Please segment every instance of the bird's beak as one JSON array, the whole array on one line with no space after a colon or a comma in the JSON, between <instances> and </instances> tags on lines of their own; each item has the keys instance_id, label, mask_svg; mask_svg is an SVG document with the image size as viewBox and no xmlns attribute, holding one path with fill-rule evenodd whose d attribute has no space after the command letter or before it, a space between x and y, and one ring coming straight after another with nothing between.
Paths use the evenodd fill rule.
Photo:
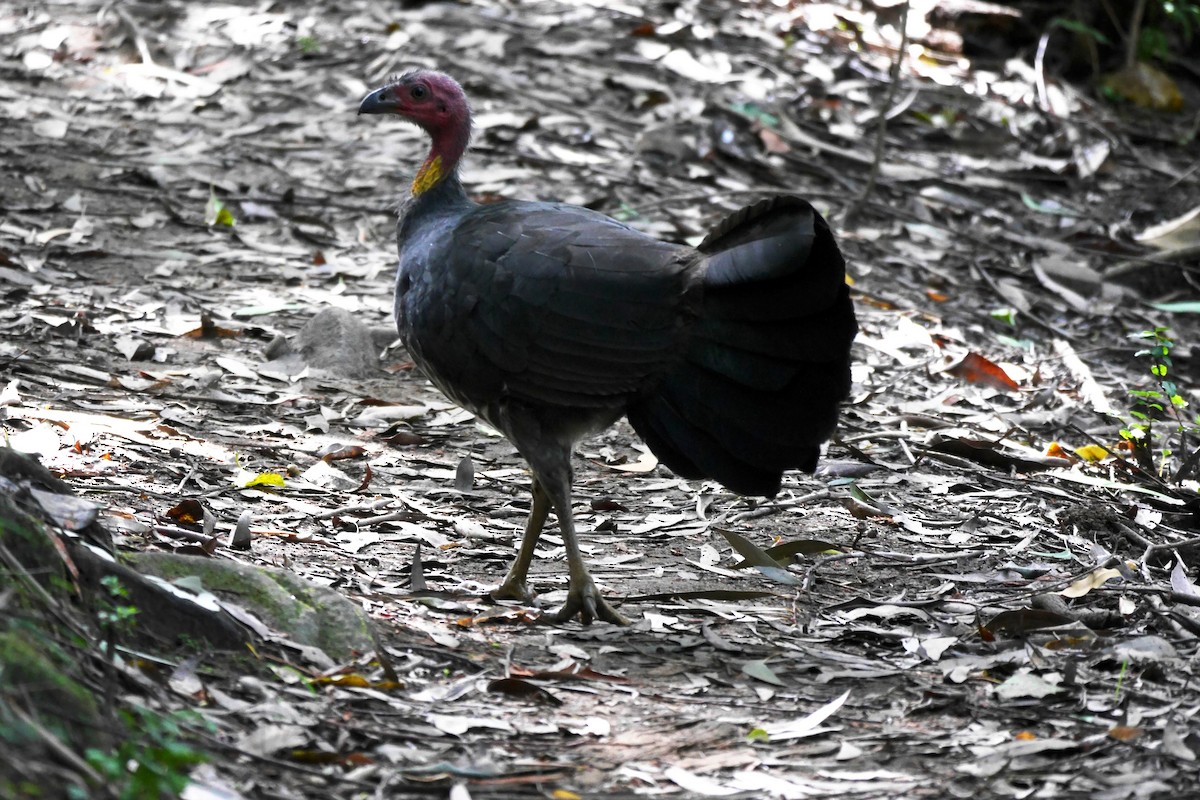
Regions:
<instances>
[{"instance_id":1,"label":"bird's beak","mask_svg":"<svg viewBox=\"0 0 1200 800\"><path fill-rule=\"evenodd\" d=\"M389 87L383 87L368 94L362 101L357 114L377 114L394 112L396 107Z\"/></svg>"}]
</instances>

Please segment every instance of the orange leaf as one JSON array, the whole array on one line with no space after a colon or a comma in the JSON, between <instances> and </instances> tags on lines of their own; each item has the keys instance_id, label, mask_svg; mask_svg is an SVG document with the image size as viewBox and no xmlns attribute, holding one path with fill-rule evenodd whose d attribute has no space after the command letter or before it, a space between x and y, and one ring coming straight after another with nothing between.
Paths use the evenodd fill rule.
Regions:
<instances>
[{"instance_id":1,"label":"orange leaf","mask_svg":"<svg viewBox=\"0 0 1200 800\"><path fill-rule=\"evenodd\" d=\"M1065 449L1057 442L1053 442L1047 447L1045 455L1051 457L1063 458L1072 461L1076 460L1073 454Z\"/></svg>"},{"instance_id":2,"label":"orange leaf","mask_svg":"<svg viewBox=\"0 0 1200 800\"><path fill-rule=\"evenodd\" d=\"M1141 728L1123 725L1116 725L1107 732L1110 737L1123 742L1131 742L1140 736L1142 732Z\"/></svg>"},{"instance_id":3,"label":"orange leaf","mask_svg":"<svg viewBox=\"0 0 1200 800\"><path fill-rule=\"evenodd\" d=\"M1019 386L995 363L971 351L960 361L946 370L950 374L972 384L980 385L1007 391L1019 392Z\"/></svg>"}]
</instances>

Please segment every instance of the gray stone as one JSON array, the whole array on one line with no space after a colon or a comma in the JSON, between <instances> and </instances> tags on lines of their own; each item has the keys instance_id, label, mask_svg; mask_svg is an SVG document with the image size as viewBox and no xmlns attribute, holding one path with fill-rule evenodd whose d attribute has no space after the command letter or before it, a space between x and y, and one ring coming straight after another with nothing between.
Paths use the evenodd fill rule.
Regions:
<instances>
[{"instance_id":1,"label":"gray stone","mask_svg":"<svg viewBox=\"0 0 1200 800\"><path fill-rule=\"evenodd\" d=\"M137 571L171 581L186 577L197 577L204 588L226 602L239 606L254 615L271 628L297 643L320 648L336 663L343 663L354 658L355 652L372 652L375 646L369 617L356 605L333 589L312 583L285 569L168 553L146 552L129 554L126 559Z\"/></svg>"}]
</instances>

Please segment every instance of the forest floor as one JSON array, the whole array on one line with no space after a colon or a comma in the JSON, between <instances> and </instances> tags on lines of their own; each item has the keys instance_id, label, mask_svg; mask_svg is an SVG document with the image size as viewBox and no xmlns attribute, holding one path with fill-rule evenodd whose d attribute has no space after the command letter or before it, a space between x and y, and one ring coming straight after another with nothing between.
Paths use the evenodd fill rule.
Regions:
<instances>
[{"instance_id":1,"label":"forest floor","mask_svg":"<svg viewBox=\"0 0 1200 800\"><path fill-rule=\"evenodd\" d=\"M255 666L214 652L183 660L193 680L122 689L132 702L196 711L214 727L194 734L211 759L195 770L189 797L759 797L1184 798L1200 784L1200 613L1197 493L1186 439L1152 466L1117 448L1142 390L1157 389L1138 332L1170 327L1172 375L1185 399L1200 390L1198 317L1152 305L1196 298L1197 225L1160 226L1200 207L1195 80L1183 84L1187 112L1170 114L1117 107L1033 64L1032 45L1012 60L968 60L920 24L893 91L896 20L844 6L758 3L438 3L212 4L35 2L0 9L0 429L13 447L37 454L80 495L99 504L120 550L194 550L167 512L196 499L223 538L210 557L286 567L351 599L369 613L403 685L384 684L373 653L329 672L364 675L363 685L318 683L309 664ZM394 213L426 144L418 131L388 119L355 116L359 100L394 72L433 66L457 76L471 96L478 124L463 180L475 198L557 199L598 209L666 239L694 242L726 213L775 191L809 197L839 232L860 320L852 397L818 474L788 476L777 499L757 502L656 468L625 423L580 446L575 516L596 582L633 625L537 625L537 610L487 599L512 558L528 506L528 472L511 447L440 396L387 333L365 370L321 370L274 356L320 309L342 309L377 331L390 327ZM567 568L551 525L531 575L546 608L563 601ZM740 537L772 552L788 569L738 569ZM249 553L222 544L247 510L253 539ZM880 173L865 199L881 119L887 116ZM1151 432L1165 446L1174 423L1160 419Z\"/></svg>"}]
</instances>

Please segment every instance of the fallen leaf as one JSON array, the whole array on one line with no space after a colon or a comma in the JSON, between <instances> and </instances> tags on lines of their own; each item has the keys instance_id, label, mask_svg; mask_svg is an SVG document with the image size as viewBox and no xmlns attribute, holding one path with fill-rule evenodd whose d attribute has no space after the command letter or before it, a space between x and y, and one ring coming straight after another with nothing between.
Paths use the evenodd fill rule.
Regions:
<instances>
[{"instance_id":1,"label":"fallen leaf","mask_svg":"<svg viewBox=\"0 0 1200 800\"><path fill-rule=\"evenodd\" d=\"M843 706L850 694L850 690L846 690L843 694L807 715L796 719L782 722L762 724L756 727L766 732L770 742L776 742L811 736L824 731L819 726Z\"/></svg>"},{"instance_id":2,"label":"fallen leaf","mask_svg":"<svg viewBox=\"0 0 1200 800\"><path fill-rule=\"evenodd\" d=\"M1019 386L1006 372L993 362L975 352L970 352L958 362L944 371L969 383L985 386L1005 391L1019 392Z\"/></svg>"},{"instance_id":3,"label":"fallen leaf","mask_svg":"<svg viewBox=\"0 0 1200 800\"><path fill-rule=\"evenodd\" d=\"M1107 731L1109 737L1119 741L1128 743L1133 741L1141 736L1143 732L1141 728L1124 725L1115 725Z\"/></svg>"},{"instance_id":4,"label":"fallen leaf","mask_svg":"<svg viewBox=\"0 0 1200 800\"><path fill-rule=\"evenodd\" d=\"M762 660L753 660L744 663L741 668L742 672L752 678L777 686L785 686L783 682L767 664Z\"/></svg>"},{"instance_id":5,"label":"fallen leaf","mask_svg":"<svg viewBox=\"0 0 1200 800\"><path fill-rule=\"evenodd\" d=\"M1104 568L1095 570L1072 584L1058 594L1070 598L1076 598L1084 596L1092 590L1101 586L1113 578L1121 577L1121 573L1118 569Z\"/></svg>"},{"instance_id":6,"label":"fallen leaf","mask_svg":"<svg viewBox=\"0 0 1200 800\"><path fill-rule=\"evenodd\" d=\"M722 784L712 779L698 775L679 766L670 766L663 771L663 776L693 796L717 797L733 795L741 793L739 789Z\"/></svg>"},{"instance_id":7,"label":"fallen leaf","mask_svg":"<svg viewBox=\"0 0 1200 800\"><path fill-rule=\"evenodd\" d=\"M1177 555L1177 560L1171 574L1170 581L1173 590L1179 594L1194 597L1200 597L1200 591L1187 574L1182 561L1182 558Z\"/></svg>"},{"instance_id":8,"label":"fallen leaf","mask_svg":"<svg viewBox=\"0 0 1200 800\"><path fill-rule=\"evenodd\" d=\"M1060 692L1061 689L1042 678L1027 671L1023 671L1013 675L996 688L996 694L1003 699L1039 698Z\"/></svg>"}]
</instances>

